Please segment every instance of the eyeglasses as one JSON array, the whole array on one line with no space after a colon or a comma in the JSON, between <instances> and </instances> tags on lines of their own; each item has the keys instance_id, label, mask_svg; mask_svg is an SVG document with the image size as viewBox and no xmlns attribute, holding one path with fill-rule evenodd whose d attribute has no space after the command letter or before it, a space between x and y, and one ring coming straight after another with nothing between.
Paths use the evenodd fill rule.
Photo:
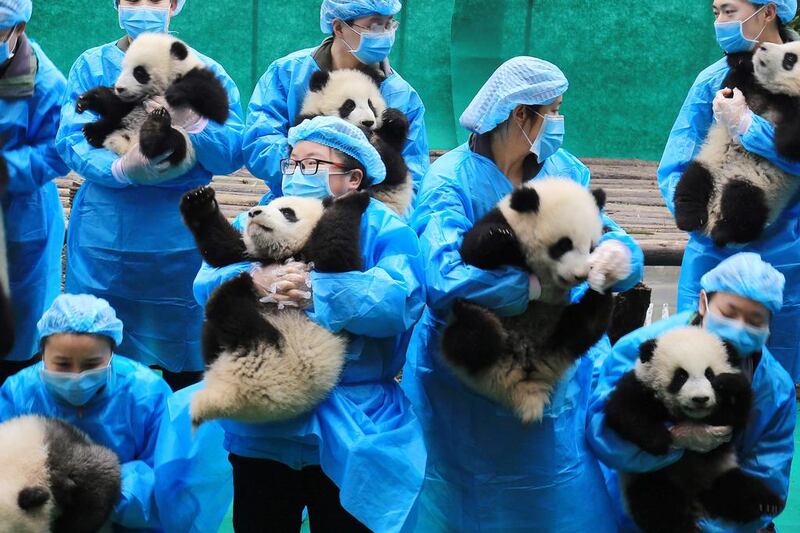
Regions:
<instances>
[{"instance_id":1,"label":"eyeglasses","mask_svg":"<svg viewBox=\"0 0 800 533\"><path fill-rule=\"evenodd\" d=\"M344 165L335 162L310 158L306 158L298 161L290 158L285 158L280 161L280 167L283 174L289 175L294 173L298 165L299 165L302 175L313 175L317 173L320 164L329 165L336 168L345 169Z\"/></svg>"},{"instance_id":2,"label":"eyeglasses","mask_svg":"<svg viewBox=\"0 0 800 533\"><path fill-rule=\"evenodd\" d=\"M382 33L394 31L398 28L400 24L397 20L392 19L383 24L379 23L372 24L368 27L352 23L350 27L357 27L367 31L371 33Z\"/></svg>"}]
</instances>

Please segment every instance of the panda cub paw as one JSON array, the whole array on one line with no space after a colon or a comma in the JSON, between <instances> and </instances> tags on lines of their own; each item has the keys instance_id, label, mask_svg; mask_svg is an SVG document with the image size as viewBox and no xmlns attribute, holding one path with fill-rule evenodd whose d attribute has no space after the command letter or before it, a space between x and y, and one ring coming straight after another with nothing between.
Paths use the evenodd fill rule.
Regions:
<instances>
[{"instance_id":1,"label":"panda cub paw","mask_svg":"<svg viewBox=\"0 0 800 533\"><path fill-rule=\"evenodd\" d=\"M101 122L96 122L94 123L85 123L82 127L82 131L88 143L95 148L102 148L107 137L107 129L103 126Z\"/></svg>"},{"instance_id":2,"label":"panda cub paw","mask_svg":"<svg viewBox=\"0 0 800 533\"><path fill-rule=\"evenodd\" d=\"M203 186L185 193L182 197L180 203L180 210L183 217L187 224L192 225L193 221L199 220L215 214L219 209L215 196L215 190L209 186Z\"/></svg>"}]
</instances>

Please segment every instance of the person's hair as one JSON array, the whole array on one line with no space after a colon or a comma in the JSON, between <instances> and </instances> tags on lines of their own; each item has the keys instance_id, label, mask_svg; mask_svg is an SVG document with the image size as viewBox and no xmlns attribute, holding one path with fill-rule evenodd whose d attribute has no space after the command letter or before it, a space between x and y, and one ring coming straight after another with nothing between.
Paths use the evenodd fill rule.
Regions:
<instances>
[{"instance_id":1,"label":"person's hair","mask_svg":"<svg viewBox=\"0 0 800 533\"><path fill-rule=\"evenodd\" d=\"M358 190L362 190L368 187L372 183L372 178L367 173L364 166L355 158L338 150L335 150L342 156L342 171L346 172L354 170L361 170L363 177L359 185Z\"/></svg>"},{"instance_id":2,"label":"person's hair","mask_svg":"<svg viewBox=\"0 0 800 533\"><path fill-rule=\"evenodd\" d=\"M514 118L510 114L509 118L499 124L489 131L481 134L474 134L471 136L470 145L475 152L488 157L493 161L496 160L492 151L492 142L496 136L497 138L504 139L518 128L513 124ZM530 154L523 164L523 176L528 177L527 179L533 176L538 166L537 158L534 154ZM537 112L538 114L544 105L523 105L526 120L530 118L535 118Z\"/></svg>"},{"instance_id":3,"label":"person's hair","mask_svg":"<svg viewBox=\"0 0 800 533\"><path fill-rule=\"evenodd\" d=\"M89 335L98 339L106 341L109 345L110 349L112 353L117 349L116 344L112 338L105 335L96 334L92 333L76 332L62 332L78 335ZM39 350L43 355L47 340L53 335L48 336L44 337L40 340L40 346Z\"/></svg>"}]
</instances>

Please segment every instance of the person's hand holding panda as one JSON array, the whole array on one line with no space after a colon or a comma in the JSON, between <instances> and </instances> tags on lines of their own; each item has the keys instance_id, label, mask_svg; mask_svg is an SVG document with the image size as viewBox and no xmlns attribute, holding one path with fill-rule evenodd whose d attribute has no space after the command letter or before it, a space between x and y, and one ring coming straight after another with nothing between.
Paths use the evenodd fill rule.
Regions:
<instances>
[{"instance_id":1,"label":"person's hand holding panda","mask_svg":"<svg viewBox=\"0 0 800 533\"><path fill-rule=\"evenodd\" d=\"M172 125L181 128L190 134L194 134L202 132L208 124L208 119L200 115L190 107L174 108L170 107L166 100L163 96L158 95L150 98L144 102L144 106L148 113L158 108L164 108L169 114L172 121Z\"/></svg>"},{"instance_id":2,"label":"person's hand holding panda","mask_svg":"<svg viewBox=\"0 0 800 533\"><path fill-rule=\"evenodd\" d=\"M261 303L276 303L279 309L289 307L304 309L310 306L312 300L311 285L309 273L312 267L307 263L291 260L283 264L257 265L252 268L250 273L254 283L261 293Z\"/></svg>"},{"instance_id":3,"label":"person's hand holding panda","mask_svg":"<svg viewBox=\"0 0 800 533\"><path fill-rule=\"evenodd\" d=\"M737 137L745 133L749 129L753 119L752 117L753 113L748 106L741 90L725 88L717 92L712 104L713 111L715 120L726 128L732 137Z\"/></svg>"},{"instance_id":4,"label":"person's hand holding panda","mask_svg":"<svg viewBox=\"0 0 800 533\"><path fill-rule=\"evenodd\" d=\"M590 270L588 281L591 288L597 292L603 294L617 283L627 278L631 272L631 261L632 255L630 249L618 240L610 239L600 244L590 257Z\"/></svg>"}]
</instances>

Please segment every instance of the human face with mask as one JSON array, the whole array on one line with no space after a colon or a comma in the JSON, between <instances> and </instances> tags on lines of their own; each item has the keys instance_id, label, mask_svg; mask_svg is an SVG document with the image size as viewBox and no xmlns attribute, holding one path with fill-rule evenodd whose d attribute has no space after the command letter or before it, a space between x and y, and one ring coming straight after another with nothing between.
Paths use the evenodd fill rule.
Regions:
<instances>
[{"instance_id":1,"label":"human face with mask","mask_svg":"<svg viewBox=\"0 0 800 533\"><path fill-rule=\"evenodd\" d=\"M353 159L346 156L341 152L330 147L311 141L300 141L294 146L289 158L282 161L282 186L283 194L289 196L302 196L322 199L329 196L337 197L351 191L358 190L364 178L364 172Z\"/></svg>"},{"instance_id":2,"label":"human face with mask","mask_svg":"<svg viewBox=\"0 0 800 533\"><path fill-rule=\"evenodd\" d=\"M333 24L334 43L332 51L335 68L353 68L361 64L375 64L383 62L388 56L393 46L395 40L396 30L399 24L392 16L373 15L362 17L349 21L335 20Z\"/></svg>"},{"instance_id":3,"label":"human face with mask","mask_svg":"<svg viewBox=\"0 0 800 533\"><path fill-rule=\"evenodd\" d=\"M752 50L758 44L764 42L782 43L779 34L777 12L774 3L755 4L744 0L713 0L713 11L715 18L715 30L718 43L726 53L734 53Z\"/></svg>"},{"instance_id":4,"label":"human face with mask","mask_svg":"<svg viewBox=\"0 0 800 533\"><path fill-rule=\"evenodd\" d=\"M119 0L117 5L120 27L125 30L130 39L134 39L140 34L146 32L168 32L171 17L175 14L177 7L177 0Z\"/></svg>"},{"instance_id":5,"label":"human face with mask","mask_svg":"<svg viewBox=\"0 0 800 533\"><path fill-rule=\"evenodd\" d=\"M25 32L26 25L24 22L12 27L0 29L0 67L5 66L12 59L21 35Z\"/></svg>"},{"instance_id":6,"label":"human face with mask","mask_svg":"<svg viewBox=\"0 0 800 533\"><path fill-rule=\"evenodd\" d=\"M735 346L741 357L747 357L755 353L759 353L766 343L769 336L769 323L771 316L770 311L763 305L751 299L727 292L716 292L709 294L701 290L699 309L699 314L703 317L702 326L721 338L730 342Z\"/></svg>"},{"instance_id":7,"label":"human face with mask","mask_svg":"<svg viewBox=\"0 0 800 533\"><path fill-rule=\"evenodd\" d=\"M537 155L537 163L542 163L562 146L565 132L565 119L560 113L560 108L563 101L563 96L559 96L550 104L539 106L537 110L534 106L526 106L528 112L523 120L515 115L514 119L529 147L529 152Z\"/></svg>"},{"instance_id":8,"label":"human face with mask","mask_svg":"<svg viewBox=\"0 0 800 533\"><path fill-rule=\"evenodd\" d=\"M77 407L85 405L108 383L114 342L109 338L101 335L77 333L58 333L45 338L42 342L42 353L43 365L41 373L42 380L49 392L60 400Z\"/></svg>"}]
</instances>

